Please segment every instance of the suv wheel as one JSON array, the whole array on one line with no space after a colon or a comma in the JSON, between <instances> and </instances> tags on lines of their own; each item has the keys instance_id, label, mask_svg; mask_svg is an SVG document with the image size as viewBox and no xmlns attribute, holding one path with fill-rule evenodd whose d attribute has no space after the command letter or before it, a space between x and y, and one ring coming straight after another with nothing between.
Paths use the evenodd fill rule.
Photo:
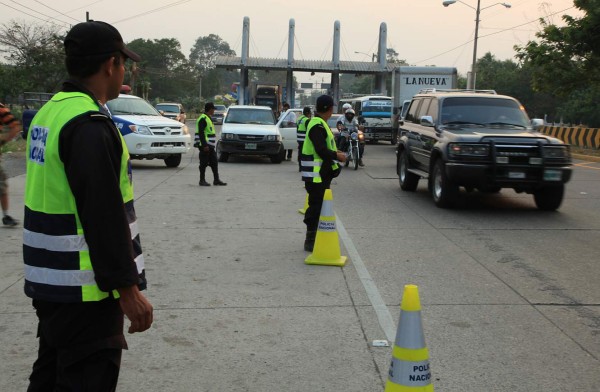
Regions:
<instances>
[{"instance_id":1,"label":"suv wheel","mask_svg":"<svg viewBox=\"0 0 600 392\"><path fill-rule=\"evenodd\" d=\"M166 166L171 168L178 167L182 159L182 155L180 154L174 154L176 155L171 155L168 157L164 159Z\"/></svg>"},{"instance_id":2,"label":"suv wheel","mask_svg":"<svg viewBox=\"0 0 600 392\"><path fill-rule=\"evenodd\" d=\"M274 155L271 155L270 158L271 162L274 163L278 164L282 162L285 158L286 154L286 151L282 146L278 154Z\"/></svg>"},{"instance_id":3,"label":"suv wheel","mask_svg":"<svg viewBox=\"0 0 600 392\"><path fill-rule=\"evenodd\" d=\"M413 173L408 171L408 155L405 149L403 149L399 152L398 163L398 172L400 188L405 191L415 191L418 185L420 177Z\"/></svg>"},{"instance_id":4,"label":"suv wheel","mask_svg":"<svg viewBox=\"0 0 600 392\"><path fill-rule=\"evenodd\" d=\"M217 144L216 149L217 158L219 162L227 162L229 158L229 153L225 152L222 152L220 145L221 144Z\"/></svg>"},{"instance_id":5,"label":"suv wheel","mask_svg":"<svg viewBox=\"0 0 600 392\"><path fill-rule=\"evenodd\" d=\"M551 211L558 209L562 202L564 194L564 183L559 185L551 186L547 186L540 189L534 192L533 194L536 205L540 210Z\"/></svg>"},{"instance_id":6,"label":"suv wheel","mask_svg":"<svg viewBox=\"0 0 600 392\"><path fill-rule=\"evenodd\" d=\"M444 162L440 159L438 159L433 166L432 173L430 179L430 189L433 200L437 207L444 208L451 208L455 204L459 194L459 187L450 181L446 175Z\"/></svg>"}]
</instances>

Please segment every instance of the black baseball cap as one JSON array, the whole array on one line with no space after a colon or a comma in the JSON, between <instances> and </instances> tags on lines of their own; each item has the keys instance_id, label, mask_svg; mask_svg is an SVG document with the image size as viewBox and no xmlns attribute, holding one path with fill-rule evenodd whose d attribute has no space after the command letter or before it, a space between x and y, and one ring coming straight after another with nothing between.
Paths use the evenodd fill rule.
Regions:
<instances>
[{"instance_id":1,"label":"black baseball cap","mask_svg":"<svg viewBox=\"0 0 600 392\"><path fill-rule=\"evenodd\" d=\"M322 113L326 112L327 111L333 106L334 102L332 97L328 95L322 95L317 98L316 103L316 108L317 112Z\"/></svg>"},{"instance_id":2,"label":"black baseball cap","mask_svg":"<svg viewBox=\"0 0 600 392\"><path fill-rule=\"evenodd\" d=\"M211 102L207 102L204 107L204 111L207 112L211 110L211 109L215 109L215 107L213 103Z\"/></svg>"},{"instance_id":3,"label":"black baseball cap","mask_svg":"<svg viewBox=\"0 0 600 392\"><path fill-rule=\"evenodd\" d=\"M141 60L140 56L126 47L120 34L116 28L107 23L99 21L90 21L77 24L69 31L64 41L65 52L67 57L78 57L108 55L116 52L120 52L128 58L136 62Z\"/></svg>"}]
</instances>

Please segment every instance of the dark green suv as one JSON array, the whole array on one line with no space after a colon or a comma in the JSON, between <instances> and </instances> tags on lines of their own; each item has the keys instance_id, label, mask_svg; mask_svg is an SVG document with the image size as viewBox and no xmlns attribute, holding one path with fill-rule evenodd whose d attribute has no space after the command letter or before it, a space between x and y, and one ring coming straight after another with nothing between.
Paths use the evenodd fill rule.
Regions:
<instances>
[{"instance_id":1,"label":"dark green suv","mask_svg":"<svg viewBox=\"0 0 600 392\"><path fill-rule=\"evenodd\" d=\"M518 192L533 194L537 207L542 210L556 210L561 204L564 193L564 185L571 177L571 159L569 147L561 141L535 131L522 105L514 98L497 94L493 91L443 90L423 90L413 97L400 130L400 136L397 148L397 170L401 190L414 192L421 178L428 179L428 187L436 206L444 208L453 207L460 196L459 188L464 187L467 191L498 192L503 188L511 188Z\"/></svg>"}]
</instances>

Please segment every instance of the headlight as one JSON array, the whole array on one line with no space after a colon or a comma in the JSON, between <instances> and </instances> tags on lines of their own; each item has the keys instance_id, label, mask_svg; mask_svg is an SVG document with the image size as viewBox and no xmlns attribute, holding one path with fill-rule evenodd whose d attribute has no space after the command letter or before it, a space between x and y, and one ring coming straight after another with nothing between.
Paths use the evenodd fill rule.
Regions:
<instances>
[{"instance_id":1,"label":"headlight","mask_svg":"<svg viewBox=\"0 0 600 392\"><path fill-rule=\"evenodd\" d=\"M453 143L449 143L449 154L457 156L478 156L483 157L489 155L489 144L473 144Z\"/></svg>"},{"instance_id":2,"label":"headlight","mask_svg":"<svg viewBox=\"0 0 600 392\"><path fill-rule=\"evenodd\" d=\"M569 150L567 146L561 145L554 145L550 146L543 146L543 152L545 159L569 159L570 157Z\"/></svg>"},{"instance_id":3,"label":"headlight","mask_svg":"<svg viewBox=\"0 0 600 392\"><path fill-rule=\"evenodd\" d=\"M351 139L353 140L357 140L357 138L358 136L356 132L352 132L354 133L351 133Z\"/></svg>"},{"instance_id":4,"label":"headlight","mask_svg":"<svg viewBox=\"0 0 600 392\"><path fill-rule=\"evenodd\" d=\"M221 135L222 137L222 139L227 140L233 140L234 138L234 134L230 133L225 133Z\"/></svg>"},{"instance_id":5,"label":"headlight","mask_svg":"<svg viewBox=\"0 0 600 392\"><path fill-rule=\"evenodd\" d=\"M279 141L280 139L280 135L267 135L266 140L269 141Z\"/></svg>"},{"instance_id":6,"label":"headlight","mask_svg":"<svg viewBox=\"0 0 600 392\"><path fill-rule=\"evenodd\" d=\"M189 130L187 126L188 125L183 125L182 129L182 133L185 135L189 135Z\"/></svg>"},{"instance_id":7,"label":"headlight","mask_svg":"<svg viewBox=\"0 0 600 392\"><path fill-rule=\"evenodd\" d=\"M144 135L152 135L152 134L150 130L147 126L133 125L134 124L128 126L132 130L132 132Z\"/></svg>"}]
</instances>

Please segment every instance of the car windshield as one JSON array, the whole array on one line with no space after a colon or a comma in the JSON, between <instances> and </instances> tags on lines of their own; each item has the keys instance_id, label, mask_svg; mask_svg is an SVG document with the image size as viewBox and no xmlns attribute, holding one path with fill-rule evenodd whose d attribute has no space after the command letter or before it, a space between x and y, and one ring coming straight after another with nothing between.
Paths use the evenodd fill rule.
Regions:
<instances>
[{"instance_id":1,"label":"car windshield","mask_svg":"<svg viewBox=\"0 0 600 392\"><path fill-rule=\"evenodd\" d=\"M273 125L275 124L275 118L271 110L267 110L248 108L242 109L231 109L229 110L224 123L235 124L250 124Z\"/></svg>"},{"instance_id":2,"label":"car windshield","mask_svg":"<svg viewBox=\"0 0 600 392\"><path fill-rule=\"evenodd\" d=\"M222 105L215 105L215 110L218 111L224 111L226 110L226 106Z\"/></svg>"},{"instance_id":3,"label":"car windshield","mask_svg":"<svg viewBox=\"0 0 600 392\"><path fill-rule=\"evenodd\" d=\"M371 100L363 102L362 107L362 111L364 116L379 114L390 114L392 107L392 100L384 100L378 99L380 100Z\"/></svg>"},{"instance_id":4,"label":"car windshield","mask_svg":"<svg viewBox=\"0 0 600 392\"><path fill-rule=\"evenodd\" d=\"M509 99L476 97L450 97L443 100L441 115L441 123L446 126L479 125L505 127L512 127L527 128L529 121L523 107L517 102Z\"/></svg>"},{"instance_id":5,"label":"car windshield","mask_svg":"<svg viewBox=\"0 0 600 392\"><path fill-rule=\"evenodd\" d=\"M166 104L158 104L157 106L156 104L156 109L160 111L161 110L165 112L172 113L180 113L180 108L178 105Z\"/></svg>"},{"instance_id":6,"label":"car windshield","mask_svg":"<svg viewBox=\"0 0 600 392\"><path fill-rule=\"evenodd\" d=\"M112 115L154 115L159 116L160 114L155 108L146 101L141 98L136 97L132 98L130 95L128 98L122 97L117 98L106 103Z\"/></svg>"}]
</instances>

